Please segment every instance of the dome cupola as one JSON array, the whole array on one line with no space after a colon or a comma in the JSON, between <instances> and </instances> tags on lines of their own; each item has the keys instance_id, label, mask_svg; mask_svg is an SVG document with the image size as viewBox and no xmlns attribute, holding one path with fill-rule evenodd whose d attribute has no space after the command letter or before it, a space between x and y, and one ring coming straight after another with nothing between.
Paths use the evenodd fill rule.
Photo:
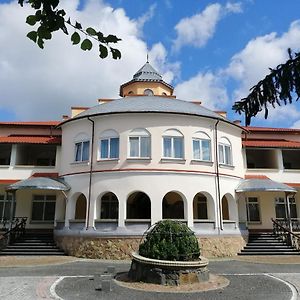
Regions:
<instances>
[{"instance_id":1,"label":"dome cupola","mask_svg":"<svg viewBox=\"0 0 300 300\"><path fill-rule=\"evenodd\" d=\"M134 74L134 75L132 80L120 86L120 97L132 96L136 95L138 96L142 95L149 96L173 96L173 87L165 82L162 77L151 65L148 61Z\"/></svg>"}]
</instances>

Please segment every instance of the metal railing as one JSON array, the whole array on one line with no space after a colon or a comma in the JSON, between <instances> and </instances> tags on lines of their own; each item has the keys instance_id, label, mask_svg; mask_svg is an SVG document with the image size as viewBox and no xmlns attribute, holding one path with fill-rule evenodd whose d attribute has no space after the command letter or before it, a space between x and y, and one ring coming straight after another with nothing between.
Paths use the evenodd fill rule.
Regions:
<instances>
[{"instance_id":1,"label":"metal railing","mask_svg":"<svg viewBox=\"0 0 300 300\"><path fill-rule=\"evenodd\" d=\"M294 218L292 218L290 223L289 224L289 220L285 218L276 218L276 222L282 226L286 228L289 228L290 224L293 232L300 232L300 219Z\"/></svg>"},{"instance_id":2,"label":"metal railing","mask_svg":"<svg viewBox=\"0 0 300 300\"><path fill-rule=\"evenodd\" d=\"M282 222L282 220L279 221L272 218L273 228L273 232L281 237L284 242L298 250L300 250L300 236L292 232L288 229L288 223L286 222L287 223Z\"/></svg>"},{"instance_id":3,"label":"metal railing","mask_svg":"<svg viewBox=\"0 0 300 300\"><path fill-rule=\"evenodd\" d=\"M0 249L4 248L9 244L13 242L20 237L25 234L26 223L27 221L27 217L15 217L11 223L7 220L1 220L1 224L3 225L1 230L5 233L1 234L0 235Z\"/></svg>"}]
</instances>

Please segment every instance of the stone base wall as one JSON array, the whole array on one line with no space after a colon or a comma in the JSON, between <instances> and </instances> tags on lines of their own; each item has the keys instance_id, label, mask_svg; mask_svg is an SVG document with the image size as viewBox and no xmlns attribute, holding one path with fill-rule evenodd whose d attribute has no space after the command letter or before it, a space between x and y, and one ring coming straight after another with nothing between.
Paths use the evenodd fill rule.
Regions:
<instances>
[{"instance_id":1,"label":"stone base wall","mask_svg":"<svg viewBox=\"0 0 300 300\"><path fill-rule=\"evenodd\" d=\"M65 251L68 255L85 258L104 259L114 259L118 260L129 259L131 258L131 253L137 251L141 240L140 238L107 238L66 236L65 236L57 236L56 239L57 245ZM236 256L239 251L246 245L246 238L241 236L229 236L223 237L217 236L219 237L202 237L198 238L201 250L201 255L208 258L217 257L229 257Z\"/></svg>"}]
</instances>

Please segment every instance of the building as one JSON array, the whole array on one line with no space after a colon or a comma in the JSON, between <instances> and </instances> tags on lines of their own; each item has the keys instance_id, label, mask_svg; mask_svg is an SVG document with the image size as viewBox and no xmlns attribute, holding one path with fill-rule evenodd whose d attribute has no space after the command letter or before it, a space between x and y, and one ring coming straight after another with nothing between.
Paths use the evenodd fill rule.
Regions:
<instances>
[{"instance_id":1,"label":"building","mask_svg":"<svg viewBox=\"0 0 300 300\"><path fill-rule=\"evenodd\" d=\"M15 216L28 216L27 228L53 228L56 240L60 246L72 255L109 258L125 258L136 248L145 230L161 219L179 219L188 224L200 239L204 255L211 256L234 255L244 246L249 230L272 230L272 218L285 218L289 214L296 220L298 206L297 189L300 185L300 130L250 127L246 128L230 121L222 114L206 109L199 102L193 103L177 99L173 94L173 87L164 82L160 74L147 62L130 81L120 86L120 100L99 99L99 104L91 108L73 108L71 118L66 118L61 122L11 122L0 123L0 218L9 216L11 202L16 201Z\"/></svg>"}]
</instances>

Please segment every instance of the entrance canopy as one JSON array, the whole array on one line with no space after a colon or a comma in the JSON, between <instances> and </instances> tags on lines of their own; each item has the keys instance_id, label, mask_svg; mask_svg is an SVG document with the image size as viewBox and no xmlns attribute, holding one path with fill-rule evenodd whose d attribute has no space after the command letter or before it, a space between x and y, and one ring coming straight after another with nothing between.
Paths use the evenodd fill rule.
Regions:
<instances>
[{"instance_id":1,"label":"entrance canopy","mask_svg":"<svg viewBox=\"0 0 300 300\"><path fill-rule=\"evenodd\" d=\"M6 187L7 192L8 191L12 191L28 189L35 190L49 190L68 191L71 187L66 183L61 180L57 179L50 178L44 177L32 177L27 179L19 181Z\"/></svg>"},{"instance_id":2,"label":"entrance canopy","mask_svg":"<svg viewBox=\"0 0 300 300\"><path fill-rule=\"evenodd\" d=\"M298 191L295 189L285 184L274 181L270 179L244 179L238 186L235 191L238 193L243 192L267 191L274 192L272 191L281 192L286 192L295 193Z\"/></svg>"}]
</instances>

